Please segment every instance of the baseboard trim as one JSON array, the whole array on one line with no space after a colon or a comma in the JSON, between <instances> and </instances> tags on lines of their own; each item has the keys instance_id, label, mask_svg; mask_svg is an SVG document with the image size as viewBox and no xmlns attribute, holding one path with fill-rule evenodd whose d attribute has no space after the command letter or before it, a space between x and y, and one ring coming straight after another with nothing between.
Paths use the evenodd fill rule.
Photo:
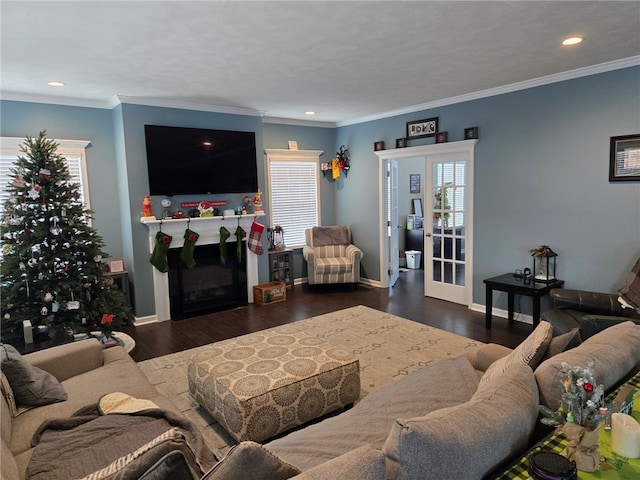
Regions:
<instances>
[{"instance_id":1,"label":"baseboard trim","mask_svg":"<svg viewBox=\"0 0 640 480\"><path fill-rule=\"evenodd\" d=\"M522 322L523 323L533 325L533 316L516 312L514 314L514 321ZM500 309L494 307L492 310L492 316L504 318L508 318L508 310ZM486 313L486 306L481 304L473 303L469 306L470 310L482 313Z\"/></svg>"},{"instance_id":2,"label":"baseboard trim","mask_svg":"<svg viewBox=\"0 0 640 480\"><path fill-rule=\"evenodd\" d=\"M155 323L159 323L158 320L157 315L153 314L155 315L151 315L142 317L134 317L133 325L137 327L138 326Z\"/></svg>"}]
</instances>

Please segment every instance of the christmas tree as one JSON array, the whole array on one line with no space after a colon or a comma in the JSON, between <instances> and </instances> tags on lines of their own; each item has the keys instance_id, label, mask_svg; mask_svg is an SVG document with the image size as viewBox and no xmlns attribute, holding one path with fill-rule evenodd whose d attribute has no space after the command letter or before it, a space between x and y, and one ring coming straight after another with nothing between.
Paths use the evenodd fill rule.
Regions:
<instances>
[{"instance_id":1,"label":"christmas tree","mask_svg":"<svg viewBox=\"0 0 640 480\"><path fill-rule=\"evenodd\" d=\"M72 182L65 159L56 153L58 145L55 141L46 138L46 132L41 132L37 138L27 137L10 175L11 180L6 188L11 197L5 202L0 223L2 248L0 294L2 314L1 323L3 338L14 331L22 331L22 322L29 319L33 325L57 326L76 333L100 330L109 337L112 330L127 320L128 312L123 296L107 275L107 266L102 260L108 256L103 250L104 241L88 223L93 213L80 201L80 185Z\"/></svg>"}]
</instances>

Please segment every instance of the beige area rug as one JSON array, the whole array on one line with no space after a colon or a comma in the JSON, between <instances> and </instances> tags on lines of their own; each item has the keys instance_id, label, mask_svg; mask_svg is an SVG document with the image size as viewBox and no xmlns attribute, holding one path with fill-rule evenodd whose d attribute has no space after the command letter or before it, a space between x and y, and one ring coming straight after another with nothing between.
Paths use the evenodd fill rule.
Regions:
<instances>
[{"instance_id":1,"label":"beige area rug","mask_svg":"<svg viewBox=\"0 0 640 480\"><path fill-rule=\"evenodd\" d=\"M483 343L361 305L303 320L292 324L310 334L325 339L336 346L353 352L359 357L361 376L361 398L374 390L399 379L442 358L459 355L476 350ZM212 449L223 448L235 442L206 411L199 407L188 393L187 374L187 363L191 356L210 347L202 346L196 348L144 361L138 364L145 374L161 393L169 398L181 411L201 428L206 442Z\"/></svg>"}]
</instances>

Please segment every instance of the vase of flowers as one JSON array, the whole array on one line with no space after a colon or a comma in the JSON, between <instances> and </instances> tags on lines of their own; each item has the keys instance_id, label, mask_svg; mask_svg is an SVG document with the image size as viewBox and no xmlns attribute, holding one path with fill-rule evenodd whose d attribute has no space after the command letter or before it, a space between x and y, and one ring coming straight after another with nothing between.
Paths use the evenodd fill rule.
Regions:
<instances>
[{"instance_id":1,"label":"vase of flowers","mask_svg":"<svg viewBox=\"0 0 640 480\"><path fill-rule=\"evenodd\" d=\"M543 416L541 420L544 424L560 427L562 432L568 440L565 454L568 459L575 462L578 469L587 472L592 472L598 469L600 461L598 446L599 427L606 421L612 405L607 405L604 400L604 386L596 383L593 370L595 365L594 361L590 361L586 368L579 366L572 366L566 363L562 363L562 371L564 378L561 386L562 392L559 409L554 412L545 406L541 406L540 410Z\"/></svg>"}]
</instances>

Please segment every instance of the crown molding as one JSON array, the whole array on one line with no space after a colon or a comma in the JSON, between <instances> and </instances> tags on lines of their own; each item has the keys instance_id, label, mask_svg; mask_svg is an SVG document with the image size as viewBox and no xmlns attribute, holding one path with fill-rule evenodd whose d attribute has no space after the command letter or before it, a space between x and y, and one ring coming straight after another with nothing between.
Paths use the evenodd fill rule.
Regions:
<instances>
[{"instance_id":1,"label":"crown molding","mask_svg":"<svg viewBox=\"0 0 640 480\"><path fill-rule=\"evenodd\" d=\"M57 105L91 108L110 109L110 108L107 102L95 99L78 98L59 96L35 94L29 94L17 92L5 91L0 92L0 99L4 100L34 103L52 104Z\"/></svg>"},{"instance_id":2,"label":"crown molding","mask_svg":"<svg viewBox=\"0 0 640 480\"><path fill-rule=\"evenodd\" d=\"M222 106L199 103L195 102L181 101L167 99L114 95L109 102L110 109L122 104L131 104L156 107L171 108L195 111L202 111L206 112L250 116L263 116L265 112L255 109L235 107Z\"/></svg>"},{"instance_id":3,"label":"crown molding","mask_svg":"<svg viewBox=\"0 0 640 480\"><path fill-rule=\"evenodd\" d=\"M376 120L398 116L406 114L484 98L528 89L569 80L640 65L640 55L563 72L502 86L438 100L369 116L356 118L349 120L336 122L337 127L363 123Z\"/></svg>"},{"instance_id":4,"label":"crown molding","mask_svg":"<svg viewBox=\"0 0 640 480\"><path fill-rule=\"evenodd\" d=\"M328 128L334 128L337 126L336 122L321 121L317 121L301 119L295 119L278 117L274 117L265 116L263 119L263 123L272 124L286 125L299 126L309 127Z\"/></svg>"},{"instance_id":5,"label":"crown molding","mask_svg":"<svg viewBox=\"0 0 640 480\"><path fill-rule=\"evenodd\" d=\"M640 65L640 55L550 75L493 88L447 98L358 118L334 122L328 122L271 117L265 116L266 112L256 109L220 106L191 102L164 99L115 95L107 101L92 99L33 94L5 91L0 92L0 99L5 100L91 108L112 109L121 104L133 104L147 106L170 108L228 114L262 117L262 123L325 128L333 128L368 122L479 99L528 89L578 78Z\"/></svg>"}]
</instances>

